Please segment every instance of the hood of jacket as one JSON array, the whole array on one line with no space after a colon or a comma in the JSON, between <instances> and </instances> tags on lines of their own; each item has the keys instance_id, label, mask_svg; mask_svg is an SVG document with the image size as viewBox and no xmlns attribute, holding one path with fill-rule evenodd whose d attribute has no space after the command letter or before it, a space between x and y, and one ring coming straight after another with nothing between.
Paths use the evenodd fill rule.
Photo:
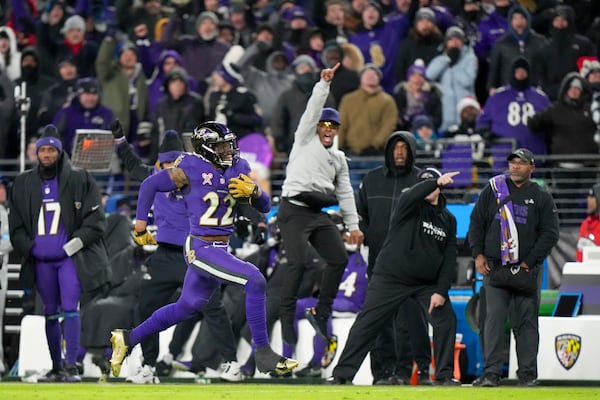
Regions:
<instances>
[{"instance_id":1,"label":"hood of jacket","mask_svg":"<svg viewBox=\"0 0 600 400\"><path fill-rule=\"evenodd\" d=\"M558 94L558 101L569 106L578 108L588 101L591 95L591 91L589 86L583 77L577 72L571 72L566 75L563 79L560 86ZM582 88L581 95L578 101L574 102L570 102L566 100L566 94L570 86L572 81L576 79L579 80Z\"/></svg>"},{"instance_id":2,"label":"hood of jacket","mask_svg":"<svg viewBox=\"0 0 600 400\"><path fill-rule=\"evenodd\" d=\"M387 140L385 146L385 165L384 169L386 174L389 173L400 175L408 174L413 168L416 157L416 152L417 144L413 134L407 131L394 131ZM399 168L395 165L393 153L395 145L399 141L403 141L408 145L409 149L407 162L403 168Z\"/></svg>"}]
</instances>

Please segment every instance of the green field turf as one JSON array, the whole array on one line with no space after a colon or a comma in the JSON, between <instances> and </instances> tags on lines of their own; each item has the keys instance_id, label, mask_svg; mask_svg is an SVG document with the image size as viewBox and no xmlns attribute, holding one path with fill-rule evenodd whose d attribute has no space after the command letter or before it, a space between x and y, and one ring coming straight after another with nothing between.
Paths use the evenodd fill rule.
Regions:
<instances>
[{"instance_id":1,"label":"green field turf","mask_svg":"<svg viewBox=\"0 0 600 400\"><path fill-rule=\"evenodd\" d=\"M206 385L190 384L129 385L124 383L108 384L39 384L7 383L0 382L0 400L22 399L39 400L159 400L200 399L223 400L366 400L382 399L391 400L485 400L503 399L512 400L589 400L600 399L600 389L596 387L548 387L526 388L509 387L491 388L476 388L469 386L447 388L441 387L420 387L402 386L390 387L360 386L296 385L274 384L210 384Z\"/></svg>"}]
</instances>

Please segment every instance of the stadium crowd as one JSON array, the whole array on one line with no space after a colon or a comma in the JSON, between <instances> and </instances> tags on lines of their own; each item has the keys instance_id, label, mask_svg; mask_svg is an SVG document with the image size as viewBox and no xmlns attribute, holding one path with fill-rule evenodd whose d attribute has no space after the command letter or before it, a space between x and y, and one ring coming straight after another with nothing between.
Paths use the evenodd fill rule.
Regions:
<instances>
[{"instance_id":1,"label":"stadium crowd","mask_svg":"<svg viewBox=\"0 0 600 400\"><path fill-rule=\"evenodd\" d=\"M581 158L567 161L559 157L574 154L599 154L600 132L600 4L592 1L522 0L33 0L0 0L0 112L0 187L9 193L0 202L7 206L20 155L32 166L56 136L67 159L73 154L77 129L112 130L118 147L129 142L132 156L147 168L141 180L163 165L167 152L181 151L185 135L208 120L227 126L257 159L249 160L260 193L271 194L269 172L273 155L288 156L294 145L295 133L323 70L334 70L322 105L332 113L320 115L319 129L336 129L338 147L348 156L368 159L350 166L367 171L381 165L367 157L388 157L386 150L395 131L408 131L414 150L440 152L444 172L465 167L459 164L444 163L444 151L468 142L469 172L472 166L493 170L498 166L486 156L504 139L537 155L559 156L547 164L566 191L590 187L589 181L596 181L596 162ZM145 250L115 242L131 231L132 203L120 202L109 218L93 229L103 231L111 276L81 289L87 296L73 296L66 315L71 330L81 322L81 349L73 347L80 337L67 339L68 366L62 371L59 354L53 353L53 370L43 379L80 382L77 366L92 347L96 365L107 375L110 329L131 327L142 321L134 306L124 307L120 321L107 323L106 340L87 336L84 313L107 313L100 305L120 307L143 291ZM214 354L199 343L190 366L176 362L182 346L173 345L168 358L157 360L156 348L148 351L154 359L130 381L137 383L156 383L158 374L167 374L178 365L201 375L208 367L223 368L222 379L237 381L255 374L254 355L242 366L230 355ZM260 244L260 251L248 258L269 278L286 261L285 250L265 238L277 239L290 233L253 212L237 217L234 247L241 249L244 243ZM226 284L214 309L227 309L231 325L235 338L251 338L237 289ZM321 368L331 363L333 339L326 315L316 325L322 336L310 364L296 376L320 376ZM309 272L316 256L303 260L305 274L292 284L299 292L281 295L283 299L311 297L322 279ZM105 187L90 187L95 200L98 191L111 194L111 183L130 176L131 168L115 155L110 166L111 178ZM306 317L287 307L287 337L294 337L298 318ZM45 303L43 314L52 316L51 340L58 342L57 310ZM269 304L270 287L267 282L267 325L270 329L277 318L277 306ZM69 257L99 240L96 234L94 240L65 250ZM341 231L356 231L355 220L336 222ZM181 252L184 242L166 243L166 251ZM395 372L392 368L375 379L388 384ZM164 145L176 135L182 142L175 148ZM165 301L143 309L144 319ZM511 152L501 147L503 168ZM212 332L203 332L196 340L210 341ZM217 320L205 310L196 319ZM284 350L285 357L293 356L293 346ZM21 245L16 251L30 251L30 245ZM347 282L340 268L336 279ZM357 190L352 169L349 180ZM33 303L24 312L36 312ZM36 286L30 279L25 290ZM453 384L450 374L442 381ZM294 253L294 264L303 258Z\"/></svg>"}]
</instances>

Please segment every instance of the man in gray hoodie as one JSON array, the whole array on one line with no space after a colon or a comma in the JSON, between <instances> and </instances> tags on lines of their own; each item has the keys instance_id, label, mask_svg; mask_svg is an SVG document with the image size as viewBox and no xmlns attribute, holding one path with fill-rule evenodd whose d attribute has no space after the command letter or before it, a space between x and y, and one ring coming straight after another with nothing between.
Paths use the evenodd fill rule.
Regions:
<instances>
[{"instance_id":1,"label":"man in gray hoodie","mask_svg":"<svg viewBox=\"0 0 600 400\"><path fill-rule=\"evenodd\" d=\"M294 135L294 144L291 151L282 190L282 200L278 215L279 226L288 261L288 276L282 288L280 314L283 342L295 346L297 338L293 325L298 289L304 270L304 258L309 242L327 263L322 275L318 302L315 308L307 309L306 316L317 332L326 340L330 340L327 334L327 321L331 313L331 306L336 295L348 258L342 239L336 226L322 208L339 203L344 222L349 228L349 243L361 246L363 239L363 235L358 226L358 218L345 155L332 144L339 128L339 114L335 109L323 107L329 93L330 83L339 64L321 71L321 80L315 84L314 88Z\"/></svg>"}]
</instances>

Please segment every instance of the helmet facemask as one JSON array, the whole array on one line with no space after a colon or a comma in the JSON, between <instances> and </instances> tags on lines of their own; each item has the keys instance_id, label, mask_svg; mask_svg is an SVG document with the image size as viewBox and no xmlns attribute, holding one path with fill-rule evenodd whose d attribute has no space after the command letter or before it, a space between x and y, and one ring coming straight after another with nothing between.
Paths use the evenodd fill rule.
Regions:
<instances>
[{"instance_id":1,"label":"helmet facemask","mask_svg":"<svg viewBox=\"0 0 600 400\"><path fill-rule=\"evenodd\" d=\"M199 154L212 163L220 167L225 168L231 167L235 159L239 157L239 148L237 144L237 136L224 125L216 123L205 123L196 128L192 136L192 144L195 152Z\"/></svg>"}]
</instances>

